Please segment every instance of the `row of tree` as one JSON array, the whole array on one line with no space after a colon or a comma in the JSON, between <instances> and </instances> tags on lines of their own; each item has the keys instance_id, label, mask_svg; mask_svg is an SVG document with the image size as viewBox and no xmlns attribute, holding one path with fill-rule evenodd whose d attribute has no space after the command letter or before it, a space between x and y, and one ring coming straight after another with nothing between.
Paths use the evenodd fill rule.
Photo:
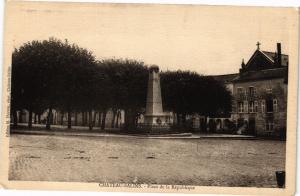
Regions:
<instances>
[{"instance_id":1,"label":"row of tree","mask_svg":"<svg viewBox=\"0 0 300 196\"><path fill-rule=\"evenodd\" d=\"M14 50L12 57L11 102L11 112L14 126L17 126L18 120L17 112L27 110L29 114L28 127L32 128L33 113L39 115L47 111L48 116L45 128L50 129L51 124L52 112L54 109L67 114L68 124L68 128L71 128L71 114L74 112L84 112L88 114L91 120L92 110L102 114L102 127L104 130L106 111L111 110L115 113L123 109L125 115L124 129L134 129L136 126L136 117L145 111L148 74L148 67L142 62L134 60L112 59L97 61L94 55L89 51L74 44L69 44L67 40L63 41L53 38L48 40L40 41L31 41ZM174 112L181 117L178 123L184 123L186 114L199 114L208 116L230 111L231 103L231 96L222 83L216 81L212 78L203 76L193 72L184 71L171 72L170 71L161 73L162 94L163 98L164 108ZM90 120L89 127L92 128L94 123Z\"/></svg>"},{"instance_id":2,"label":"row of tree","mask_svg":"<svg viewBox=\"0 0 300 196\"><path fill-rule=\"evenodd\" d=\"M204 116L206 121L207 117L212 117L223 116L229 115L232 106L231 102L232 98L231 94L228 90L224 85L224 83L216 80L210 76L202 76L194 72L184 71L178 71L172 72L168 71L161 74L162 92L164 107L166 109L172 111L176 114L177 118L177 125L183 125L186 123L187 115L192 115L196 114Z\"/></svg>"}]
</instances>

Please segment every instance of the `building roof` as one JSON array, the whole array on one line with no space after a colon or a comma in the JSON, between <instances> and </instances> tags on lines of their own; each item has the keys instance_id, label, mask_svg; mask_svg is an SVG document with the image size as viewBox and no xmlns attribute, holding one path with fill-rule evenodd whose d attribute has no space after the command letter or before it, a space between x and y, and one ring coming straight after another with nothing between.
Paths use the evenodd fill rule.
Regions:
<instances>
[{"instance_id":1,"label":"building roof","mask_svg":"<svg viewBox=\"0 0 300 196\"><path fill-rule=\"evenodd\" d=\"M288 70L287 67L279 67L281 68L268 69L256 71L249 71L242 73L237 77L232 81L234 82L242 82L260 80L273 79L278 78L282 78L287 79Z\"/></svg>"},{"instance_id":2,"label":"building roof","mask_svg":"<svg viewBox=\"0 0 300 196\"><path fill-rule=\"evenodd\" d=\"M224 83L253 81L262 80L266 80L270 79L281 78L285 79L284 83L287 83L288 75L288 55L284 54L281 54L281 64L277 63L278 53L266 51L262 51L258 48L253 54L245 65L243 60L241 67L242 66L239 73L222 75L218 75L212 76L215 80L224 82Z\"/></svg>"},{"instance_id":3,"label":"building roof","mask_svg":"<svg viewBox=\"0 0 300 196\"><path fill-rule=\"evenodd\" d=\"M274 62L275 62L275 59L277 55L275 52L263 51L259 51L261 52ZM281 65L286 66L288 66L288 55L284 54L281 54Z\"/></svg>"},{"instance_id":4,"label":"building roof","mask_svg":"<svg viewBox=\"0 0 300 196\"><path fill-rule=\"evenodd\" d=\"M248 61L244 67L242 64L242 69L249 71L252 70L271 69L279 66L277 60L277 53L273 52L266 51L256 50ZM282 54L281 55L281 66L285 66L284 67L288 66L288 55Z\"/></svg>"},{"instance_id":5,"label":"building roof","mask_svg":"<svg viewBox=\"0 0 300 196\"><path fill-rule=\"evenodd\" d=\"M232 82L235 78L239 76L239 74L237 73L235 73L233 74L218 75L214 75L212 76L215 80L225 82L223 83L228 83Z\"/></svg>"}]
</instances>

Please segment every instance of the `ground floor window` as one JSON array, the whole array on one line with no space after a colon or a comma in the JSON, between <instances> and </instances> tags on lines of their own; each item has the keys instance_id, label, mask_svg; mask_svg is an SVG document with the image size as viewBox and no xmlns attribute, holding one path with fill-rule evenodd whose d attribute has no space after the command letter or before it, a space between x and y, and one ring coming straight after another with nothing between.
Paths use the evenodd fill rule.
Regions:
<instances>
[{"instance_id":1,"label":"ground floor window","mask_svg":"<svg viewBox=\"0 0 300 196\"><path fill-rule=\"evenodd\" d=\"M252 113L254 112L254 107L255 109L254 104L254 102L252 101L250 102L249 103L249 112Z\"/></svg>"},{"instance_id":2,"label":"ground floor window","mask_svg":"<svg viewBox=\"0 0 300 196\"><path fill-rule=\"evenodd\" d=\"M262 100L261 103L261 109L262 113L265 113L265 100Z\"/></svg>"},{"instance_id":3,"label":"ground floor window","mask_svg":"<svg viewBox=\"0 0 300 196\"><path fill-rule=\"evenodd\" d=\"M254 112L258 112L258 101L254 101Z\"/></svg>"},{"instance_id":4,"label":"ground floor window","mask_svg":"<svg viewBox=\"0 0 300 196\"><path fill-rule=\"evenodd\" d=\"M247 113L248 111L248 101L244 101L244 112Z\"/></svg>"},{"instance_id":5,"label":"ground floor window","mask_svg":"<svg viewBox=\"0 0 300 196\"><path fill-rule=\"evenodd\" d=\"M243 102L239 102L238 105L238 111L239 113L243 113L244 111L244 106Z\"/></svg>"},{"instance_id":6,"label":"ground floor window","mask_svg":"<svg viewBox=\"0 0 300 196\"><path fill-rule=\"evenodd\" d=\"M266 101L266 105L267 113L272 113L273 111L273 100L271 99L267 99Z\"/></svg>"}]
</instances>

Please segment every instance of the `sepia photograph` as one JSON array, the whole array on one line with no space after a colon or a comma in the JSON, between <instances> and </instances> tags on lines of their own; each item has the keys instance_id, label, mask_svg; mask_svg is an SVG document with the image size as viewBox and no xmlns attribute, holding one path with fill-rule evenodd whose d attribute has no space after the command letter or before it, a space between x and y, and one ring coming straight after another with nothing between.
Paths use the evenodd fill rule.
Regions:
<instances>
[{"instance_id":1,"label":"sepia photograph","mask_svg":"<svg viewBox=\"0 0 300 196\"><path fill-rule=\"evenodd\" d=\"M72 189L72 183L79 183L81 187L92 185L89 190L108 190L146 192L220 193L224 187L225 193L256 193L270 191L278 195L295 194L296 127L299 17L298 8L222 6L142 4L79 3L21 2L7 2L5 20L5 53L3 77L4 85L2 120L2 145L1 184L11 188L26 187L46 189L62 190L66 182L66 190ZM56 183L51 186L44 183Z\"/></svg>"}]
</instances>

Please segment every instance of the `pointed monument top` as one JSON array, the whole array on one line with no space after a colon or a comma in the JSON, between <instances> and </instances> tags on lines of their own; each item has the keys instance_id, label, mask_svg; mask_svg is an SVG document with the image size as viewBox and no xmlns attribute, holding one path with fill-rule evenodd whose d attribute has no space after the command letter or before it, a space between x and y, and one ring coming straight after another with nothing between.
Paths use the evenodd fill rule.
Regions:
<instances>
[{"instance_id":1,"label":"pointed monument top","mask_svg":"<svg viewBox=\"0 0 300 196\"><path fill-rule=\"evenodd\" d=\"M153 73L153 71L157 73L158 71L159 73L159 67L156 65L152 65L152 67L151 65L149 69L151 73L152 71Z\"/></svg>"}]
</instances>

